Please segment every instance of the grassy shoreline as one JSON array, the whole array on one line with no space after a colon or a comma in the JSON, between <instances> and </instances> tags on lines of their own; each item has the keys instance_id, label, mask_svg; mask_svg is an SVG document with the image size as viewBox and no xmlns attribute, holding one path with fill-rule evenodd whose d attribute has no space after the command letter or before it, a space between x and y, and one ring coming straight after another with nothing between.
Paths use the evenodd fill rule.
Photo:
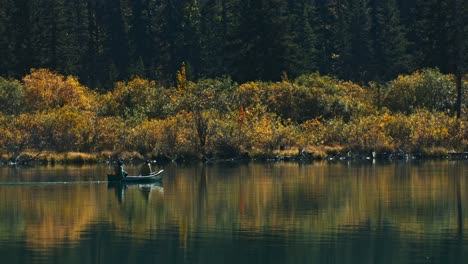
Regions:
<instances>
[{"instance_id":1,"label":"grassy shoreline","mask_svg":"<svg viewBox=\"0 0 468 264\"><path fill-rule=\"evenodd\" d=\"M178 162L209 161L261 160L266 161L310 161L333 160L367 160L371 159L380 160L423 159L447 159L450 150L443 148L425 148L418 152L388 151L377 152L370 150L350 150L344 147L336 147L320 146L318 147L308 147L302 150L296 149L279 150L268 153L262 152L257 152L245 153L241 156L233 157L198 157L181 155L172 160ZM29 151L21 153L16 157L4 154L0 156L0 164L65 164L89 164L110 163L114 162L118 159L122 159L127 162L141 163L146 159L155 160L159 162L171 162L170 158L159 155L160 156L142 155L137 152L115 152L107 151L96 153L74 152L37 152Z\"/></svg>"}]
</instances>

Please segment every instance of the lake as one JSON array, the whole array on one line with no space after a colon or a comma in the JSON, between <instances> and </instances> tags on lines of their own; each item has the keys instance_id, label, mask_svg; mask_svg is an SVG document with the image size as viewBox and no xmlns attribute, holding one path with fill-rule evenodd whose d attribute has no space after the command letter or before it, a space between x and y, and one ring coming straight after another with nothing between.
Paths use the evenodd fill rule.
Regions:
<instances>
[{"instance_id":1,"label":"lake","mask_svg":"<svg viewBox=\"0 0 468 264\"><path fill-rule=\"evenodd\" d=\"M0 167L0 255L3 263L437 263L468 263L468 161L442 161L310 163L281 162L261 163L227 163L184 165L169 164L160 166L154 165L152 169L164 169L163 182L159 184L129 185L112 185L105 182L106 174L112 170L106 165L11 167ZM138 167L126 164L126 170L132 174L138 172Z\"/></svg>"}]
</instances>

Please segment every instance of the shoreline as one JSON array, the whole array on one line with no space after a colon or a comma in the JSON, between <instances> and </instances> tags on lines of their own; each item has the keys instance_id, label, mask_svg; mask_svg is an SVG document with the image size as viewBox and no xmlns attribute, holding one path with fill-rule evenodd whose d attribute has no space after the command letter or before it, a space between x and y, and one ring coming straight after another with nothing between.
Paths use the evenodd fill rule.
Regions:
<instances>
[{"instance_id":1,"label":"shoreline","mask_svg":"<svg viewBox=\"0 0 468 264\"><path fill-rule=\"evenodd\" d=\"M58 164L67 165L96 164L111 164L115 162L119 159L123 159L125 163L142 163L147 159L161 164L165 164L173 162L180 163L207 162L207 163L230 162L270 161L274 162L281 161L302 162L325 161L390 161L413 160L468 160L468 152L456 152L449 150L437 148L415 152L394 151L392 152L356 151L352 151L344 149L332 149L316 151L312 150L301 150L295 151L291 150L277 151L270 153L245 153L237 157L197 157L180 155L173 159L161 155L148 157L136 152L120 152L116 153L108 152L95 153L75 152L58 153L54 152L36 153L38 152L27 152L21 153L15 158L8 158L6 155L0 156L0 167L4 166L27 165L54 165Z\"/></svg>"}]
</instances>

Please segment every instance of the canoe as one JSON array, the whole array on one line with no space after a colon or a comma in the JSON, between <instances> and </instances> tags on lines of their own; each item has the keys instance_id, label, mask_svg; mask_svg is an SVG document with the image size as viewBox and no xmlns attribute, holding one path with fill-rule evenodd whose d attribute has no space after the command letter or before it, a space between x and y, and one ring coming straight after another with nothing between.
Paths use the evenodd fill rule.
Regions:
<instances>
[{"instance_id":1,"label":"canoe","mask_svg":"<svg viewBox=\"0 0 468 264\"><path fill-rule=\"evenodd\" d=\"M118 181L125 182L151 182L158 181L162 180L162 172L165 170L159 170L161 171L151 173L150 175L146 176L129 176L122 178L118 175L111 174L107 174L107 178L109 182L114 182Z\"/></svg>"}]
</instances>

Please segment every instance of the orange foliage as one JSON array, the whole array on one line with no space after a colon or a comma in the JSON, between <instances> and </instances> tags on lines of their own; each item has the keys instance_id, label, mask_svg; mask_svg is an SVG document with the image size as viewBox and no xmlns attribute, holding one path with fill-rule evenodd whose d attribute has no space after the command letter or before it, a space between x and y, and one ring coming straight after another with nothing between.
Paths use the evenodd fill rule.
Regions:
<instances>
[{"instance_id":1,"label":"orange foliage","mask_svg":"<svg viewBox=\"0 0 468 264\"><path fill-rule=\"evenodd\" d=\"M179 91L181 91L185 89L187 84L186 67L184 63L183 63L181 67L180 71L177 72L177 87Z\"/></svg>"},{"instance_id":2,"label":"orange foliage","mask_svg":"<svg viewBox=\"0 0 468 264\"><path fill-rule=\"evenodd\" d=\"M75 77L71 76L64 77L64 76L52 72L46 69L33 69L30 74L25 76L23 80L25 91L24 95L26 104L34 111L43 110L60 107L67 105L80 109L91 110L94 106L94 95L85 87L81 85Z\"/></svg>"},{"instance_id":3,"label":"orange foliage","mask_svg":"<svg viewBox=\"0 0 468 264\"><path fill-rule=\"evenodd\" d=\"M137 77L127 82L118 82L112 91L102 95L98 95L82 85L72 76L65 77L45 69L33 70L23 78L24 92L18 92L17 102L26 102L29 112L6 111L0 115L0 150L12 153L27 149L61 151L138 151L144 155L161 155L173 158L179 156L237 155L251 151L270 154L280 149L322 146L333 148L348 148L365 150L416 151L426 148L468 149L466 115L460 121L448 115L449 111L445 107L450 98L440 105L423 93L427 91L436 96L451 95L453 78L434 70L426 70L399 77L389 84L383 99L386 106L406 113L392 112L386 108L377 111L375 86L367 87L317 74L304 75L291 82L250 82L238 85L228 78L200 80L196 82L187 82L185 68L183 64L177 76L177 89L164 89L152 81ZM436 91L440 85L443 91ZM436 109L445 110L445 114Z\"/></svg>"}]
</instances>

